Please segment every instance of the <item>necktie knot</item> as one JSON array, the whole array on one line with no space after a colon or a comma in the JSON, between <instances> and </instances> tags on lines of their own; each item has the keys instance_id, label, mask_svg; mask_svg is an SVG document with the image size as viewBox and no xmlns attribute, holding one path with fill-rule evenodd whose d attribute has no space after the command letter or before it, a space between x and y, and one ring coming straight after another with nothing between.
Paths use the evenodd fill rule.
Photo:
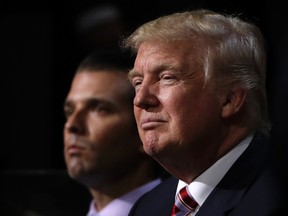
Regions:
<instances>
[{"instance_id":1,"label":"necktie knot","mask_svg":"<svg viewBox=\"0 0 288 216\"><path fill-rule=\"evenodd\" d=\"M183 188L177 193L177 194L175 198L175 204L174 204L171 216L184 216L189 215L190 212L194 211L198 204L189 192L187 186Z\"/></svg>"}]
</instances>

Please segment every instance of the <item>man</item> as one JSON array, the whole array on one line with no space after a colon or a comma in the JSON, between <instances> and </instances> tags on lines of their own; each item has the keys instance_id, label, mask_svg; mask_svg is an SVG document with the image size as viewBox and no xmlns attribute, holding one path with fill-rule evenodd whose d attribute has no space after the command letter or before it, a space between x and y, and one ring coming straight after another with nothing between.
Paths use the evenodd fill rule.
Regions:
<instances>
[{"instance_id":1,"label":"man","mask_svg":"<svg viewBox=\"0 0 288 216\"><path fill-rule=\"evenodd\" d=\"M151 189L160 182L154 162L144 151L138 134L133 112L133 104L134 90L127 78L128 68L131 67L131 58L123 52L117 51L106 52L102 51L93 53L81 62L73 79L71 87L64 104L64 109L66 117L66 121L64 129L64 151L65 159L69 175L74 179L87 187L91 193L93 199L87 216L127 216L130 209L136 200L147 191Z\"/></svg>"},{"instance_id":2,"label":"man","mask_svg":"<svg viewBox=\"0 0 288 216\"><path fill-rule=\"evenodd\" d=\"M270 123L268 118L265 85L266 61L263 36L257 27L236 17L220 14L207 10L196 10L188 12L177 13L162 17L141 26L124 41L123 45L131 49L137 54L133 68L130 72L129 76L136 93L134 100L134 112L144 150L157 161L174 176L143 196L135 205L131 211L129 216L178 215L217 216L221 215L246 216L281 215L285 193L278 171L274 147L269 138Z\"/></svg>"}]
</instances>

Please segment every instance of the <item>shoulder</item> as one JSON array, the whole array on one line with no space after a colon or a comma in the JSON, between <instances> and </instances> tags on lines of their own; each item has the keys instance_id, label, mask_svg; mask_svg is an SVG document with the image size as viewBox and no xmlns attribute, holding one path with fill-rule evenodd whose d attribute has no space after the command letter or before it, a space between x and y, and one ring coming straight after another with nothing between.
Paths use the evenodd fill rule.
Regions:
<instances>
[{"instance_id":1,"label":"shoulder","mask_svg":"<svg viewBox=\"0 0 288 216\"><path fill-rule=\"evenodd\" d=\"M134 205L130 212L129 216L142 216L147 215L151 216L162 215L162 216L166 215L170 215L171 213L175 198L174 199L177 187L178 181L179 180L172 176L165 179L157 186L150 191L141 196Z\"/></svg>"},{"instance_id":2,"label":"shoulder","mask_svg":"<svg viewBox=\"0 0 288 216\"><path fill-rule=\"evenodd\" d=\"M162 181L161 183L150 191L143 195L140 199L143 200L156 200L159 198L157 197L161 197L164 195L173 195L173 199L174 198L178 182L178 181L179 180L172 176L170 176Z\"/></svg>"}]
</instances>

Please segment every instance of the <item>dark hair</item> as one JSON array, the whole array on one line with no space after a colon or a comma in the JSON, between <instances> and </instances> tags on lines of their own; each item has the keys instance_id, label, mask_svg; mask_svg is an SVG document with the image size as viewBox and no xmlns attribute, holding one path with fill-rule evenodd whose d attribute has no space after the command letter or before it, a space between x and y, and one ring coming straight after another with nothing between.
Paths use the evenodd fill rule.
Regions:
<instances>
[{"instance_id":1,"label":"dark hair","mask_svg":"<svg viewBox=\"0 0 288 216\"><path fill-rule=\"evenodd\" d=\"M129 70L133 67L134 62L134 58L132 54L127 49L123 49L119 48L119 49L113 48L115 49L97 49L91 53L81 61L76 71L76 75L77 74L89 71L89 72L96 73L101 71L105 71L105 73L119 73L127 75L127 82L129 82L128 78L128 74ZM124 98L130 103L133 109L133 101L135 94L135 90L132 85L129 85L127 89L126 88L127 93ZM135 121L135 133L138 133L137 127Z\"/></svg>"},{"instance_id":2,"label":"dark hair","mask_svg":"<svg viewBox=\"0 0 288 216\"><path fill-rule=\"evenodd\" d=\"M134 61L134 57L130 51L123 49L100 49L94 51L87 56L80 64L77 69L77 73L85 69L86 70L100 70L104 69L109 70L117 70L121 71L126 72L133 67Z\"/></svg>"}]
</instances>

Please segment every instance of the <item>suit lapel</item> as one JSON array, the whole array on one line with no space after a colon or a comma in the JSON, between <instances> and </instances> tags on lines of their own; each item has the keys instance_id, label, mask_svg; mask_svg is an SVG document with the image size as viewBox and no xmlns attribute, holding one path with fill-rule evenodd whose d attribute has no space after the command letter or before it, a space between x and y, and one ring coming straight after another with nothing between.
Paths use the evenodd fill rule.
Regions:
<instances>
[{"instance_id":1,"label":"suit lapel","mask_svg":"<svg viewBox=\"0 0 288 216\"><path fill-rule=\"evenodd\" d=\"M267 156L269 151L268 142L259 136L258 135L253 138L251 143L248 147L243 153L236 161L223 178L211 193L198 211L197 216L205 216L209 215L218 216L227 215L239 202L245 193L248 187L253 183L255 179L262 170L266 167L267 161Z\"/></svg>"}]
</instances>

